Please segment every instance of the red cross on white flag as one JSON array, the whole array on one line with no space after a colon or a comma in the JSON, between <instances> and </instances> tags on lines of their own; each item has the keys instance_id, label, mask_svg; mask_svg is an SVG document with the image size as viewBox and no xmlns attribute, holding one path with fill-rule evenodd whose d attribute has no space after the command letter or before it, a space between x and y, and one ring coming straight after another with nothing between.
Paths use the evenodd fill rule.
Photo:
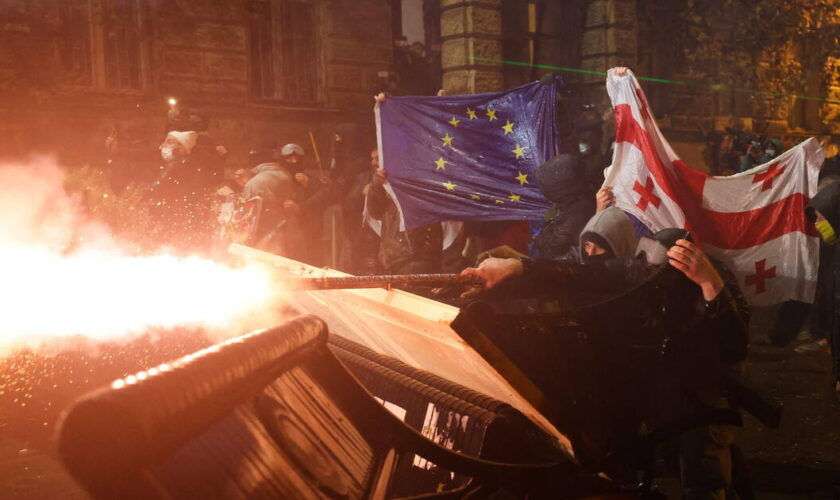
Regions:
<instances>
[{"instance_id":1,"label":"red cross on white flag","mask_svg":"<svg viewBox=\"0 0 840 500\"><path fill-rule=\"evenodd\" d=\"M818 173L824 159L824 152L815 139L811 138L782 154L772 162L732 176L714 177L688 167L675 153L658 128L653 114L636 79L630 71L621 77L610 71L607 78L607 89L614 107L616 124L616 141L612 165L603 185L612 186L619 207L638 218L654 231L671 227L686 228L708 253L720 260L735 274L748 301L754 305L768 305L793 299L812 303L816 284L818 249L818 237L813 225L806 220L804 209L810 198L816 194Z\"/></svg>"}]
</instances>

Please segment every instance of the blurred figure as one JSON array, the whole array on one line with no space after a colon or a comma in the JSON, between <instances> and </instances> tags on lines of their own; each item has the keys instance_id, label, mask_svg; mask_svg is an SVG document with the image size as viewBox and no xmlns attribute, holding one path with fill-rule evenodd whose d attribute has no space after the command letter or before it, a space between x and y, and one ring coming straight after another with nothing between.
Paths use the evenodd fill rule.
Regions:
<instances>
[{"instance_id":1,"label":"blurred figure","mask_svg":"<svg viewBox=\"0 0 840 500\"><path fill-rule=\"evenodd\" d=\"M821 238L816 302L816 327L827 333L832 356L833 370L835 378L835 394L840 400L840 275L836 269L840 260L840 247L837 243L840 226L840 182L835 181L823 187L806 207L806 214L811 223L815 226Z\"/></svg>"},{"instance_id":2,"label":"blurred figure","mask_svg":"<svg viewBox=\"0 0 840 500\"><path fill-rule=\"evenodd\" d=\"M441 224L437 223L409 230L404 229L402 218L387 179L387 174L383 168L376 168L372 181L366 191L366 207L370 216L381 224L381 235L379 255L386 272L391 274L439 273L442 265L443 232Z\"/></svg>"},{"instance_id":3,"label":"blurred figure","mask_svg":"<svg viewBox=\"0 0 840 500\"><path fill-rule=\"evenodd\" d=\"M579 165L577 157L569 154L561 154L553 158L538 168L536 172L536 182L541 192L553 205L545 212L543 225L540 233L536 238L537 257L553 259L562 257L577 247L579 235L587 221L595 213L595 207L584 178L584 174Z\"/></svg>"},{"instance_id":4,"label":"blurred figure","mask_svg":"<svg viewBox=\"0 0 840 500\"><path fill-rule=\"evenodd\" d=\"M303 245L297 200L301 198L301 191L294 179L297 158L282 163L275 160L279 155L274 152L263 151L252 154L252 161L259 162L252 170L253 177L244 184L242 196L245 200L260 199L261 203L258 223L250 243L257 248L291 258L300 259L305 249Z\"/></svg>"},{"instance_id":5,"label":"blurred figure","mask_svg":"<svg viewBox=\"0 0 840 500\"><path fill-rule=\"evenodd\" d=\"M368 160L365 170L358 172L348 188L342 201L342 211L344 215L346 243L342 255L342 268L353 274L370 275L382 271L379 259L380 236L365 220L364 214L365 206L365 201L372 188L372 180L376 172L380 167L378 149L372 148L369 152Z\"/></svg>"},{"instance_id":6,"label":"blurred figure","mask_svg":"<svg viewBox=\"0 0 840 500\"><path fill-rule=\"evenodd\" d=\"M157 224L157 243L172 245L182 250L199 251L208 250L215 230L211 207L213 190L221 179L215 151L209 152L198 147L198 133L194 131L170 131L159 149L162 162L157 180L150 186L147 198L151 203L150 212Z\"/></svg>"}]
</instances>

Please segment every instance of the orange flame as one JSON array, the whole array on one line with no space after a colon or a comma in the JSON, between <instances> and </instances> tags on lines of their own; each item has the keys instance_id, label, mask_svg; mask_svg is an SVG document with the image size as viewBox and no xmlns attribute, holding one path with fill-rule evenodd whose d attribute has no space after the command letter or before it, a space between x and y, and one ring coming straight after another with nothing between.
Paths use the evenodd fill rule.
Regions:
<instances>
[{"instance_id":1,"label":"orange flame","mask_svg":"<svg viewBox=\"0 0 840 500\"><path fill-rule=\"evenodd\" d=\"M80 335L96 340L108 340L145 332L152 328L194 327L236 335L245 329L265 326L276 319L280 296L269 272L258 267L235 268L200 257L175 257L170 255L130 256L110 234L104 224L87 218L78 201L63 189L63 172L50 160L38 159L27 165L0 165L0 322L0 352L23 347L35 347L57 338Z\"/></svg>"}]
</instances>

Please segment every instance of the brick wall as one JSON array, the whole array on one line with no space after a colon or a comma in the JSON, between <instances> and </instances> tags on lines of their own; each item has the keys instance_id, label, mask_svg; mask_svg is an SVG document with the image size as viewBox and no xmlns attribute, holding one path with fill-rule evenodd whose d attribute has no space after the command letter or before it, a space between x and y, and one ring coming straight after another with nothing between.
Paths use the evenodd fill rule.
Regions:
<instances>
[{"instance_id":1,"label":"brick wall","mask_svg":"<svg viewBox=\"0 0 840 500\"><path fill-rule=\"evenodd\" d=\"M154 147L161 141L167 110L166 99L171 96L208 114L211 119L210 133L230 149L232 161L241 163L250 147L266 140L299 142L309 150L309 130L314 133L325 156L334 124L348 120L363 120L373 125L372 95L377 86L377 72L388 70L392 60L390 6L380 0L314 0L317 23L318 79L310 83L318 88L318 103L301 105L291 102L281 104L255 101L250 95L249 56L250 33L246 0L158 0L140 2L144 7L144 89L134 92L117 92L94 88L77 88L65 85L60 78L42 87L31 89L38 99L0 101L0 149L10 154L24 154L34 149L58 153L66 163L96 163L104 158L103 143L114 123L129 120L140 124L148 131L150 147ZM41 0L38 4L50 4L56 44L60 44L61 25L58 20L58 0ZM0 74L4 71L3 63L14 65L15 61L0 49ZM23 20L35 26L37 19Z\"/></svg>"}]
</instances>

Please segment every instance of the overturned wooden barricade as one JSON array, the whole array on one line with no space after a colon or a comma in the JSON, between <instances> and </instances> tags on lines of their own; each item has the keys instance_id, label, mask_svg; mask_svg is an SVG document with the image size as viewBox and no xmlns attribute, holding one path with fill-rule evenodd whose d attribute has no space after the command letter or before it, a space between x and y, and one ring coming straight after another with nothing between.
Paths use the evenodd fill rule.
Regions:
<instances>
[{"instance_id":1,"label":"overturned wooden barricade","mask_svg":"<svg viewBox=\"0 0 840 500\"><path fill-rule=\"evenodd\" d=\"M356 379L339 359L357 358L347 363L378 371L385 363L363 362L366 353L339 339L330 350L326 324L315 316L303 316L278 327L248 334L118 381L77 401L62 418L58 446L63 463L88 491L97 498L390 498L394 496L401 457L419 457L469 479L459 484L454 492L438 492L441 497L501 489L524 492L548 481L556 491L568 491L571 497L611 487L580 472L579 467L564 455L542 445L515 450L508 461L502 448L494 451L494 461L454 452L422 436L388 411ZM415 392L439 391L429 399L445 401L464 415L486 424L482 442L498 428L506 438L535 444L535 438L522 433L516 414L485 397L423 374L426 382L389 375L394 384L410 385ZM485 448L471 445L468 451L481 456ZM545 457L508 464L531 454ZM398 364L386 368L399 374Z\"/></svg>"}]
</instances>

